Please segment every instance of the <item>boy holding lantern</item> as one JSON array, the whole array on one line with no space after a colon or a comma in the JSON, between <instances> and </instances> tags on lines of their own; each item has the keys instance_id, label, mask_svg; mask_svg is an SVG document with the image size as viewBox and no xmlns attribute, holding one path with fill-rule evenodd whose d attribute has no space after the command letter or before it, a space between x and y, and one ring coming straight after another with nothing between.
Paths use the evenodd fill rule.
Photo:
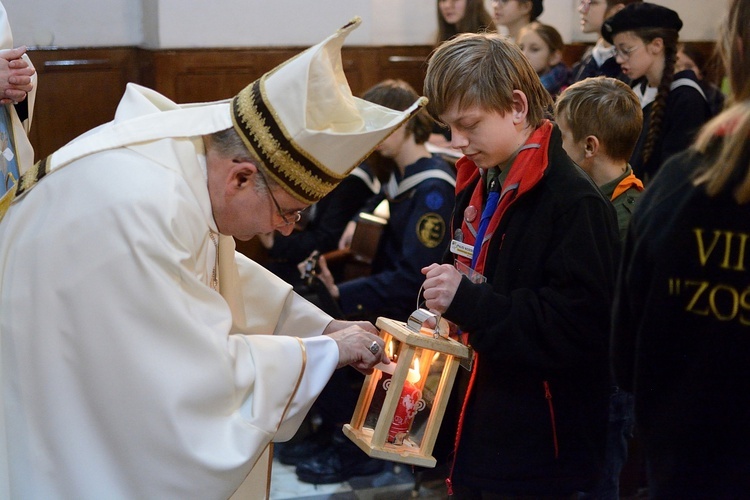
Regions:
<instances>
[{"instance_id":1,"label":"boy holding lantern","mask_svg":"<svg viewBox=\"0 0 750 500\"><path fill-rule=\"evenodd\" d=\"M492 495L568 498L593 486L603 462L610 381L608 363L608 331L619 244L617 223L613 207L581 169L565 153L558 128L544 117L552 102L533 69L515 45L494 34L463 34L438 47L429 61L424 93L429 97L428 111L451 129L453 146L465 154L457 163L456 207L451 225L453 264L433 264L423 269L425 306L457 324L477 353L474 365L465 389L456 393L462 402L455 439L456 448L448 484L456 498L476 498Z\"/></svg>"}]
</instances>

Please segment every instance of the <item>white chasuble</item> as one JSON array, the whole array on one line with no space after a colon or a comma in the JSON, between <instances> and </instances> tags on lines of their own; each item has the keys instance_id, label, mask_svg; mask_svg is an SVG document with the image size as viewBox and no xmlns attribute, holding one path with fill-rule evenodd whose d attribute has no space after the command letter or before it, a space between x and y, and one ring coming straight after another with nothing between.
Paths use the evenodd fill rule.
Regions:
<instances>
[{"instance_id":1,"label":"white chasuble","mask_svg":"<svg viewBox=\"0 0 750 500\"><path fill-rule=\"evenodd\" d=\"M216 248L209 235L215 231L202 163L202 135L231 126L228 104L180 109L158 94L131 85L114 121L77 139L51 157L52 171L28 192L14 201L0 225L0 431L0 498L58 499L227 499L243 484L244 498L264 498L269 469L259 464L259 476L247 476L272 441L290 438L338 363L336 342L320 334L331 319L295 294L290 286L235 251L231 238L219 237L219 292L211 287L212 270L217 266Z\"/></svg>"}]
</instances>

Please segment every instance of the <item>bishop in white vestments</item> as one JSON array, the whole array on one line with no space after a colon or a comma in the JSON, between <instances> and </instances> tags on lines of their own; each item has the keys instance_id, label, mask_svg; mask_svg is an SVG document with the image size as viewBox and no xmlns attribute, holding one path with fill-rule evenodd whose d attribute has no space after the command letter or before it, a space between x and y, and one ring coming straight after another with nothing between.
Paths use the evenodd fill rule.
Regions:
<instances>
[{"instance_id":1,"label":"bishop in white vestments","mask_svg":"<svg viewBox=\"0 0 750 500\"><path fill-rule=\"evenodd\" d=\"M373 325L337 322L294 293L290 286L234 250L234 238L244 239L275 230L288 234L300 211L326 194L384 139L424 103L420 100L407 112L398 112L353 98L342 69L340 49L346 35L361 22L357 18L335 34L258 79L231 100L182 107L153 91L130 84L113 121L88 132L33 167L0 202L0 479L0 498L49 499L225 499L240 491L255 499L266 496L267 468L248 476L272 441L289 439L334 370L348 363L366 372L378 362L388 362Z\"/></svg>"}]
</instances>

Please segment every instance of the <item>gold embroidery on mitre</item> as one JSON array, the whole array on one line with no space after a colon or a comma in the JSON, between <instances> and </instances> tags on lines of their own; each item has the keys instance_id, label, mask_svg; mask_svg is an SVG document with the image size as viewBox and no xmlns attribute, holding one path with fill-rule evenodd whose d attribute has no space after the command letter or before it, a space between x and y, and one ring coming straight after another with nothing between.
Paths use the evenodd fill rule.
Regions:
<instances>
[{"instance_id":1,"label":"gold embroidery on mitre","mask_svg":"<svg viewBox=\"0 0 750 500\"><path fill-rule=\"evenodd\" d=\"M289 142L289 147L305 158L319 173L313 172L305 168L304 164L297 163L289 156L287 148L282 148L277 151L284 154L288 161L281 165L282 169L285 165L300 165L308 173L317 180L321 182L321 185L331 186L329 190L335 188L342 179L357 165L356 163L347 168L345 173L341 174L330 169L313 156L304 148L294 140L276 111L276 109L266 97L266 79L268 75L264 75L260 80L260 96L285 140ZM321 174L325 174L325 176L334 179L336 183L327 182L321 178ZM285 171L284 175L289 175Z\"/></svg>"},{"instance_id":2,"label":"gold embroidery on mitre","mask_svg":"<svg viewBox=\"0 0 750 500\"><path fill-rule=\"evenodd\" d=\"M267 157L271 159L273 165L268 166L277 168L279 172L270 171L271 175L277 182L289 184L291 182L313 197L320 199L333 189L337 184L326 182L319 176L303 165L294 160L267 128L263 128L257 138ZM269 107L276 124L281 125L279 118L273 110ZM254 117L260 118L257 108L253 103ZM311 162L319 168L321 167L315 162ZM295 146L292 140L289 144Z\"/></svg>"},{"instance_id":3,"label":"gold embroidery on mitre","mask_svg":"<svg viewBox=\"0 0 750 500\"><path fill-rule=\"evenodd\" d=\"M419 241L427 248L435 248L441 243L445 234L446 224L442 216L437 213L431 212L423 215L418 221L416 225L416 233Z\"/></svg>"},{"instance_id":4,"label":"gold embroidery on mitre","mask_svg":"<svg viewBox=\"0 0 750 500\"><path fill-rule=\"evenodd\" d=\"M239 112L232 111L232 118L235 125L240 131L244 143L259 155L261 160L271 163L266 169L275 181L287 189L293 196L301 201L309 203L317 201L330 192L347 174L339 175L329 170L318 162L310 159L310 155L297 144L286 137L281 138L289 143L289 148L293 148L311 164L309 168L294 159L274 135L266 121L267 117L261 112L252 91L252 83L236 96ZM263 103L271 115L268 119L274 120L276 126L285 134L277 115L264 99ZM328 182L310 169L315 168L323 174L333 178L333 182ZM237 118L238 113L240 119L242 123L238 123ZM248 135L258 144L253 144Z\"/></svg>"},{"instance_id":5,"label":"gold embroidery on mitre","mask_svg":"<svg viewBox=\"0 0 750 500\"><path fill-rule=\"evenodd\" d=\"M325 183L317 176L309 175L309 171L291 158L281 150L281 146L269 130L262 115L258 111L256 105L249 92L242 92L237 96L238 104L242 111L241 124L237 124L235 113L233 113L233 120L238 128L242 129L241 137L250 150L256 151L262 158L266 158L274 165L267 165L267 171L277 183L292 189L291 194L300 201L307 202L317 201L330 191L334 187ZM293 179L296 184L304 183L300 192L291 186L292 179L282 179L272 168L278 169L286 175L297 174ZM248 139L246 134L250 134L258 144L257 148ZM283 163L291 164L282 168ZM258 146L262 150L257 151Z\"/></svg>"},{"instance_id":6,"label":"gold embroidery on mitre","mask_svg":"<svg viewBox=\"0 0 750 500\"><path fill-rule=\"evenodd\" d=\"M273 73L269 73L262 76L260 80L260 95L266 108L271 114L277 126L280 130L284 138L289 142L291 147L324 174L327 176L340 180L346 176L346 173L341 174L330 169L316 158L308 153L305 149L294 140L285 125L276 112L275 108L267 98L266 89L266 79ZM354 163L351 167L347 168L347 172L355 167L359 163Z\"/></svg>"}]
</instances>

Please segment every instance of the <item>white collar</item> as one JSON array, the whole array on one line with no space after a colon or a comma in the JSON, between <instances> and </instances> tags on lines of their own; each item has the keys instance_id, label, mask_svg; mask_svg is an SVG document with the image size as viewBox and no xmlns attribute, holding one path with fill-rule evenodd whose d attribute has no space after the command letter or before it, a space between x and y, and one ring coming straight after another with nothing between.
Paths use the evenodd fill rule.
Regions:
<instances>
[{"instance_id":1,"label":"white collar","mask_svg":"<svg viewBox=\"0 0 750 500\"><path fill-rule=\"evenodd\" d=\"M600 39L596 43L592 50L592 56L600 68L603 65L605 61L615 56L615 47L611 45L607 47L604 41Z\"/></svg>"},{"instance_id":2,"label":"white collar","mask_svg":"<svg viewBox=\"0 0 750 500\"><path fill-rule=\"evenodd\" d=\"M640 84L632 88L638 97L641 104L642 109L646 107L655 100L657 94L658 88Z\"/></svg>"}]
</instances>

